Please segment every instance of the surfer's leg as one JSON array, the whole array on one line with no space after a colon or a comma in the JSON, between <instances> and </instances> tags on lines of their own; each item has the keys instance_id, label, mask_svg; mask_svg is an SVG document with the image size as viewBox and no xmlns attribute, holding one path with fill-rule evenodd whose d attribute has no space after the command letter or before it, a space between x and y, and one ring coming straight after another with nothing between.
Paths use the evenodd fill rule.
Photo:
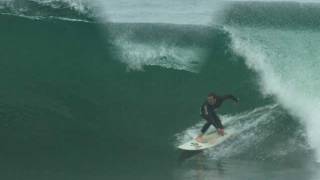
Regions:
<instances>
[{"instance_id":1,"label":"surfer's leg","mask_svg":"<svg viewBox=\"0 0 320 180\"><path fill-rule=\"evenodd\" d=\"M203 136L210 126L211 124L207 119L207 121L204 125L201 130L201 132L196 138L197 141L199 142L203 142Z\"/></svg>"},{"instance_id":2,"label":"surfer's leg","mask_svg":"<svg viewBox=\"0 0 320 180\"><path fill-rule=\"evenodd\" d=\"M204 134L208 129L212 123L208 121L207 120L206 125L205 123L201 130L201 133Z\"/></svg>"},{"instance_id":3,"label":"surfer's leg","mask_svg":"<svg viewBox=\"0 0 320 180\"><path fill-rule=\"evenodd\" d=\"M223 126L219 117L218 117L215 113L212 118L213 125L214 125L216 129L223 129Z\"/></svg>"},{"instance_id":4,"label":"surfer's leg","mask_svg":"<svg viewBox=\"0 0 320 180\"><path fill-rule=\"evenodd\" d=\"M201 116L205 121L206 119L206 122L203 126L201 130L202 135L206 132L212 123L213 122L211 117L207 115L201 115Z\"/></svg>"},{"instance_id":5,"label":"surfer's leg","mask_svg":"<svg viewBox=\"0 0 320 180\"><path fill-rule=\"evenodd\" d=\"M217 126L217 128L221 129L225 129L224 128L222 124L220 119L218 117L215 121L215 123Z\"/></svg>"},{"instance_id":6,"label":"surfer's leg","mask_svg":"<svg viewBox=\"0 0 320 180\"><path fill-rule=\"evenodd\" d=\"M202 118L206 120L206 122L203 126L201 130L201 132L196 138L196 139L198 142L202 142L203 140L202 138L203 136L210 126L211 125L213 124L213 121L211 117L207 116L202 116Z\"/></svg>"},{"instance_id":7,"label":"surfer's leg","mask_svg":"<svg viewBox=\"0 0 320 180\"><path fill-rule=\"evenodd\" d=\"M216 128L219 135L224 135L224 128L219 117L216 115L214 116L214 120L213 124Z\"/></svg>"}]
</instances>

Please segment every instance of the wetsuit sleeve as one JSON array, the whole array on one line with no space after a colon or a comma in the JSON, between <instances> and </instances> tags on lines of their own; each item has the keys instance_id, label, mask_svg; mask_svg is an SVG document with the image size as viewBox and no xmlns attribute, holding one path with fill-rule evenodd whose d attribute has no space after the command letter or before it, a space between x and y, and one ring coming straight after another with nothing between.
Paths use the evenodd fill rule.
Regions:
<instances>
[{"instance_id":1,"label":"wetsuit sleeve","mask_svg":"<svg viewBox=\"0 0 320 180\"><path fill-rule=\"evenodd\" d=\"M201 108L201 117L207 120L212 119L212 116L211 118L210 114L208 110L208 106L205 104L203 104Z\"/></svg>"},{"instance_id":2,"label":"wetsuit sleeve","mask_svg":"<svg viewBox=\"0 0 320 180\"><path fill-rule=\"evenodd\" d=\"M209 122L213 122L217 117L214 112L213 115L208 108L209 108L205 103L202 107L202 112L201 117L208 121Z\"/></svg>"},{"instance_id":3,"label":"wetsuit sleeve","mask_svg":"<svg viewBox=\"0 0 320 180\"><path fill-rule=\"evenodd\" d=\"M209 115L208 110L208 109L207 105L204 105L203 114L205 115Z\"/></svg>"},{"instance_id":4,"label":"wetsuit sleeve","mask_svg":"<svg viewBox=\"0 0 320 180\"><path fill-rule=\"evenodd\" d=\"M238 99L232 95L224 95L226 96L222 96L221 99L223 101L228 100L226 99L230 99L236 102L238 102Z\"/></svg>"}]
</instances>

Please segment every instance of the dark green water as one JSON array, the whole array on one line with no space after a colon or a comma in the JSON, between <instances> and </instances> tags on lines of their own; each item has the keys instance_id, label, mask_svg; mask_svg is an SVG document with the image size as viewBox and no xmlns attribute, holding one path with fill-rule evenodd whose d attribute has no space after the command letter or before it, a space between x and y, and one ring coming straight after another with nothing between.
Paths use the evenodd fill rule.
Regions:
<instances>
[{"instance_id":1,"label":"dark green water","mask_svg":"<svg viewBox=\"0 0 320 180\"><path fill-rule=\"evenodd\" d=\"M265 97L261 94L256 73L248 68L244 63L244 57L234 54L230 47L230 35L220 27L214 27L160 24L105 24L47 19L38 20L3 14L0 17L0 137L1 179L11 180L16 179L36 180L41 179L88 179L92 180L109 179L300 179L313 179L317 168L312 159L312 152L306 144L303 126L285 110L278 106L255 111L256 108L267 107L278 102L271 96ZM176 145L185 131L199 122L199 107L210 90L221 94L232 93L240 98L240 104L236 106L227 102L218 113L230 115L234 127L245 127L239 138L217 148L216 153L211 151L195 154L178 151ZM174 63L178 50L195 48L201 49L201 58L190 64L197 67L194 73L191 68L177 69ZM147 61L140 62L138 69L131 69L127 66L142 58L148 59L147 46L157 50L158 42L163 42L167 48L172 48L174 53L165 53L151 58L168 60L167 64L153 64ZM138 56L124 53L127 44L143 44Z\"/></svg>"}]
</instances>

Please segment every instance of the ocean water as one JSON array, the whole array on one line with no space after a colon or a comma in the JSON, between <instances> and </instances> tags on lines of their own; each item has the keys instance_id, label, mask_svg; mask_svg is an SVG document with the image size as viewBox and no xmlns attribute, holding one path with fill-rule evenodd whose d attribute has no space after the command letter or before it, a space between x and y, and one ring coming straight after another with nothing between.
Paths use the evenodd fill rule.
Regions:
<instances>
[{"instance_id":1,"label":"ocean water","mask_svg":"<svg viewBox=\"0 0 320 180\"><path fill-rule=\"evenodd\" d=\"M106 1L98 0L0 0L0 7L0 159L1 179L10 180L69 180L172 179L209 180L276 180L293 179L320 180L320 122L320 95L318 90L320 86L320 49L320 4L316 1L241 1L193 0L157 1L135 0ZM214 148L199 152L184 152L177 149L177 145L185 142L197 135L204 122L199 116L199 108L210 90L220 95L232 94L240 98L240 103L236 105L228 101L217 111L226 127L235 129L238 135Z\"/></svg>"}]
</instances>

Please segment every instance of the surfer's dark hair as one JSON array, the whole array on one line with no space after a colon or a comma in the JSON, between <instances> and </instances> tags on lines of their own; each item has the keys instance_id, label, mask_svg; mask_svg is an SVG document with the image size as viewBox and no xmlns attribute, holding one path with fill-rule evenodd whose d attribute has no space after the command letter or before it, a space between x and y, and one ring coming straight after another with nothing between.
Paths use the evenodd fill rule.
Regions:
<instances>
[{"instance_id":1,"label":"surfer's dark hair","mask_svg":"<svg viewBox=\"0 0 320 180\"><path fill-rule=\"evenodd\" d=\"M211 92L208 94L208 97L217 97L217 95L215 93Z\"/></svg>"}]
</instances>

